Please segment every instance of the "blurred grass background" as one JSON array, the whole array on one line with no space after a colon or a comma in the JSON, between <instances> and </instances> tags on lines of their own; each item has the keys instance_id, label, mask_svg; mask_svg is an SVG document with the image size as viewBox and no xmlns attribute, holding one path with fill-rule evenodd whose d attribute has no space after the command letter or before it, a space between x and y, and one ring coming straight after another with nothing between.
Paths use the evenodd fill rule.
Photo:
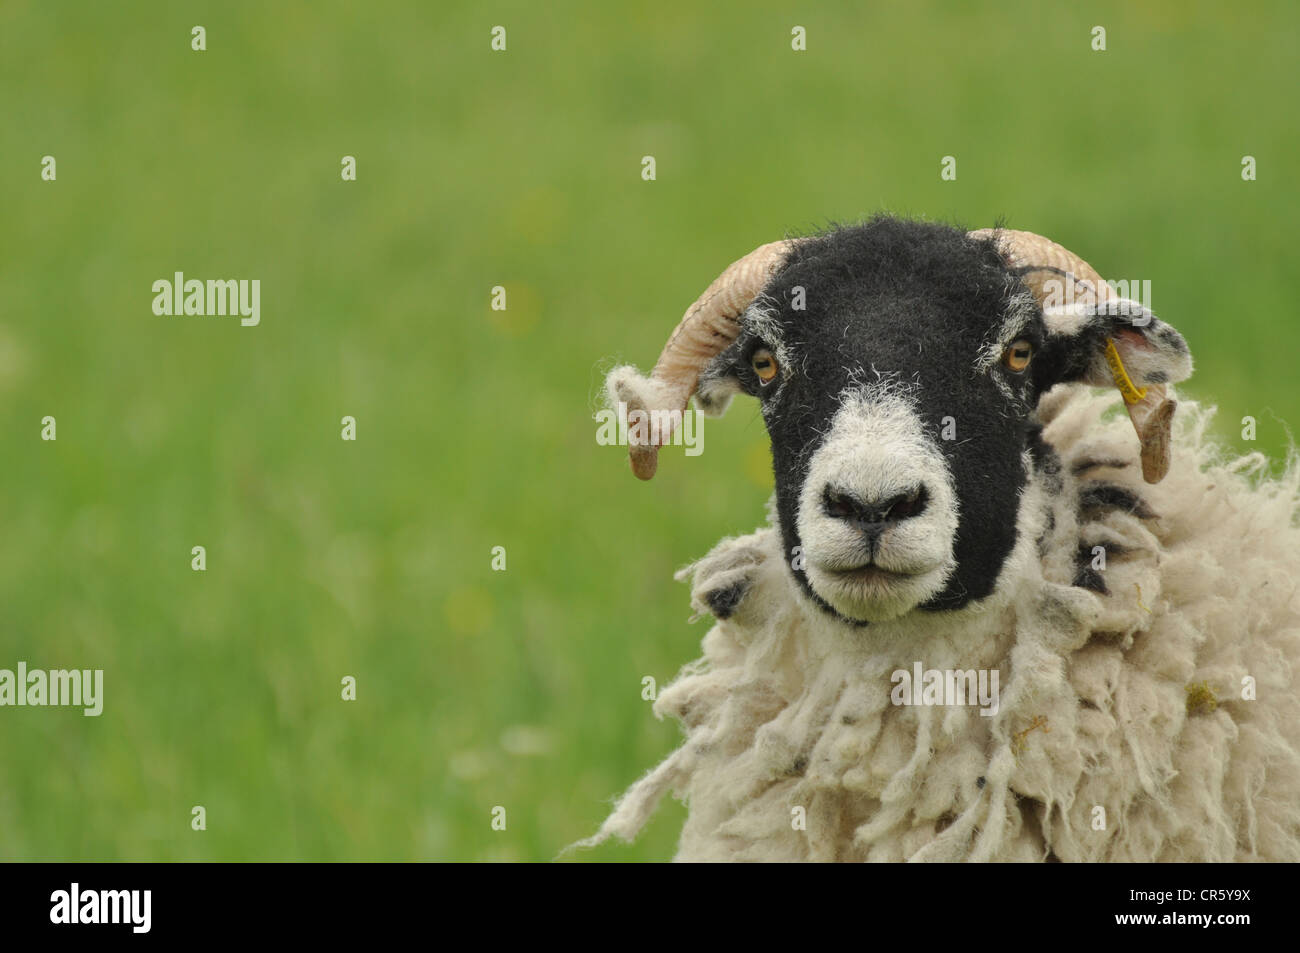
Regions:
<instances>
[{"instance_id":1,"label":"blurred grass background","mask_svg":"<svg viewBox=\"0 0 1300 953\"><path fill-rule=\"evenodd\" d=\"M722 537L757 526L770 488L765 432L751 402L706 425L702 457L667 451L655 482L633 480L621 449L597 446L593 419L602 372L621 359L648 367L684 308L733 258L776 236L885 210L983 227L999 218L1064 242L1112 278L1150 278L1156 312L1185 332L1199 365L1187 392L1217 401L1227 444L1281 456L1300 413L1294 373L1300 330L1290 298L1298 239L1295 99L1300 7L1280 1L1241 11L1208 3L824 4L656 2L650 5L283 2L104 3L1 0L0 38L0 666L104 668L105 711L0 708L0 860L546 860L599 825L613 797L677 743L677 726L653 720L640 680L666 681L696 653L708 621L687 626L688 594L670 575ZM151 283L178 271L197 278L260 278L262 322L153 316ZM638 843L583 853L578 859L633 860L670 857L683 811L667 804ZM340 181L341 156L357 156L358 181ZM42 416L57 417L58 442L39 440ZM1257 157L1259 181L1241 181L1242 155ZM1258 442L1241 441L1240 418L1258 418ZM339 700L342 676L357 677L358 701ZM957 157L958 180L940 181L941 156ZM357 417L358 441L340 440L341 416ZM191 26L207 28L207 52L190 51ZM508 311L489 310L492 286L507 288ZM207 547L207 572L190 571L192 546ZM41 156L57 158L57 182L40 180ZM495 24L507 27L507 52L489 50ZM207 831L190 830L191 806L207 808ZM642 155L657 157L657 181L640 179ZM790 50L793 25L807 28L807 52ZM491 547L506 547L507 571L491 572ZM1107 52L1090 49L1092 26L1107 28ZM506 807L506 831L491 829L492 807Z\"/></svg>"}]
</instances>

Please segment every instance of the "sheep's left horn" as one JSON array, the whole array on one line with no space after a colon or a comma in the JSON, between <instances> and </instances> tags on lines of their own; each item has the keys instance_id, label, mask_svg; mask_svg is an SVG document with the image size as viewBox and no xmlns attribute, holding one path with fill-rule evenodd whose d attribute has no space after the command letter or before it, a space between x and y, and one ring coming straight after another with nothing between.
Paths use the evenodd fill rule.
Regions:
<instances>
[{"instance_id":1,"label":"sheep's left horn","mask_svg":"<svg viewBox=\"0 0 1300 953\"><path fill-rule=\"evenodd\" d=\"M1005 258L1042 305L1050 298L1097 304L1113 296L1111 288L1087 262L1062 246L1042 236L1030 232L999 229L982 229L968 233L974 239L994 239ZM1125 394L1125 404L1141 444L1141 461L1144 479L1149 483L1158 483L1167 474L1170 462L1171 428L1176 402L1166 396L1165 385L1148 383L1143 397L1130 402L1130 394Z\"/></svg>"},{"instance_id":2,"label":"sheep's left horn","mask_svg":"<svg viewBox=\"0 0 1300 953\"><path fill-rule=\"evenodd\" d=\"M734 341L739 332L739 318L782 265L786 255L797 239L767 243L730 265L688 309L667 342L649 378L629 366L615 368L608 376L606 386L613 404L623 404L627 413L665 411L658 426L652 427L645 443L636 442L629 427L629 453L632 470L641 480L649 480L657 470L657 450L671 438L672 430L696 389L700 374L707 363Z\"/></svg>"}]
</instances>

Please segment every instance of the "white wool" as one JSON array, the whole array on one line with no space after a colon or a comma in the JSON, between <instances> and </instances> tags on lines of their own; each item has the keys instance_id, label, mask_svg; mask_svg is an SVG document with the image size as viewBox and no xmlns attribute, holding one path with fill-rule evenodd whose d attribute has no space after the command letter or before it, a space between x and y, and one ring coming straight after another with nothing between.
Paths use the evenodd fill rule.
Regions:
<instances>
[{"instance_id":1,"label":"white wool","mask_svg":"<svg viewBox=\"0 0 1300 953\"><path fill-rule=\"evenodd\" d=\"M1050 393L1039 406L1046 437L1061 457L1061 487L1040 477L1026 489L1018 542L991 597L956 613L912 612L892 622L849 630L800 598L773 527L728 540L678 576L692 578L694 608L707 614L706 594L744 579L751 585L733 615L707 632L702 655L659 695L654 711L678 718L687 736L682 746L628 791L590 843L635 836L669 790L690 806L677 860L1300 861L1300 528L1300 468L1272 480L1262 455L1224 460L1206 432L1212 410L1181 403L1170 475L1156 487L1142 483L1135 435L1111 397L1068 386ZM896 706L890 701L891 673L917 663L938 670L998 669L1001 707L991 718L974 707ZM1078 512L1078 493L1097 481L1122 486L1139 496L1157 517L1145 519L1117 508ZM1106 596L1072 585L1079 541L1107 546ZM1243 699L1244 678L1254 678L1256 700Z\"/></svg>"}]
</instances>

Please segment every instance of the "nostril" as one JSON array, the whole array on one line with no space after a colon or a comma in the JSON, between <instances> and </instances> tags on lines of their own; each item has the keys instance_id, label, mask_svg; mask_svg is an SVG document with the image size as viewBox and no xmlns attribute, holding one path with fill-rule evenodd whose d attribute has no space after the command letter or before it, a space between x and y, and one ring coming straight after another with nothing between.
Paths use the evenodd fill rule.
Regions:
<instances>
[{"instance_id":1,"label":"nostril","mask_svg":"<svg viewBox=\"0 0 1300 953\"><path fill-rule=\"evenodd\" d=\"M928 494L923 486L919 486L907 494L903 494L891 501L888 512L888 519L898 521L918 516L925 510L928 500Z\"/></svg>"},{"instance_id":2,"label":"nostril","mask_svg":"<svg viewBox=\"0 0 1300 953\"><path fill-rule=\"evenodd\" d=\"M823 493L823 507L826 514L831 517L864 525L896 522L920 515L925 509L928 502L928 494L923 486L919 485L910 491L879 502L869 503L851 494L827 487Z\"/></svg>"},{"instance_id":3,"label":"nostril","mask_svg":"<svg viewBox=\"0 0 1300 953\"><path fill-rule=\"evenodd\" d=\"M857 519L862 506L860 502L847 494L833 491L828 488L824 491L823 501L825 512L831 517L848 520Z\"/></svg>"}]
</instances>

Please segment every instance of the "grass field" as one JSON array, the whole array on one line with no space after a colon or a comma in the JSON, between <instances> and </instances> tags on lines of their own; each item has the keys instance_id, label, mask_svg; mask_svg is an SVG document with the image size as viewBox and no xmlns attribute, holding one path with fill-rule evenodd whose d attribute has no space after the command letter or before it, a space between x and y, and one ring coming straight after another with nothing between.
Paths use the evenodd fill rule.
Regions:
<instances>
[{"instance_id":1,"label":"grass field","mask_svg":"<svg viewBox=\"0 0 1300 953\"><path fill-rule=\"evenodd\" d=\"M653 719L641 678L665 681L695 655L708 621L695 623L673 570L760 520L771 483L763 423L748 400L707 428L701 457L668 451L652 484L632 479L623 451L595 443L601 373L621 359L648 367L685 306L733 258L780 235L885 210L979 226L1001 219L1067 243L1110 277L1150 279L1155 312L1185 333L1199 366L1185 393L1218 402L1225 443L1282 457L1300 417L1295 371L1300 335L1293 304L1300 127L1294 120L1300 10L1294 3L1228 4L968 4L596 3L106 3L2 0L0 25L0 667L104 669L104 714L94 719L68 708L0 708L0 860L547 860L597 827L613 797L677 743L677 726ZM153 314L151 284L179 270L192 277L260 279L261 321ZM670 857L683 812L670 805L635 846L606 846L577 859L640 860ZM792 26L807 28L807 51L791 50ZM356 156L357 181L340 178L342 156ZM956 181L939 178L944 155L957 158ZM507 27L506 51L489 49L496 24ZM192 26L206 27L206 51L191 50ZM43 417L57 418L57 441L41 440ZM506 288L507 310L489 308L492 287ZM1245 415L1257 418L1258 440L1240 438ZM340 439L343 416L355 417L357 440ZM1256 157L1258 180L1242 181L1245 155ZM1106 51L1091 49L1093 26L1106 27ZM641 179L644 155L656 157L656 180ZM494 546L506 548L506 571L491 570ZM356 678L356 701L341 699L343 677ZM190 827L196 805L206 808L206 831ZM206 547L206 571L190 568L197 545Z\"/></svg>"}]
</instances>

